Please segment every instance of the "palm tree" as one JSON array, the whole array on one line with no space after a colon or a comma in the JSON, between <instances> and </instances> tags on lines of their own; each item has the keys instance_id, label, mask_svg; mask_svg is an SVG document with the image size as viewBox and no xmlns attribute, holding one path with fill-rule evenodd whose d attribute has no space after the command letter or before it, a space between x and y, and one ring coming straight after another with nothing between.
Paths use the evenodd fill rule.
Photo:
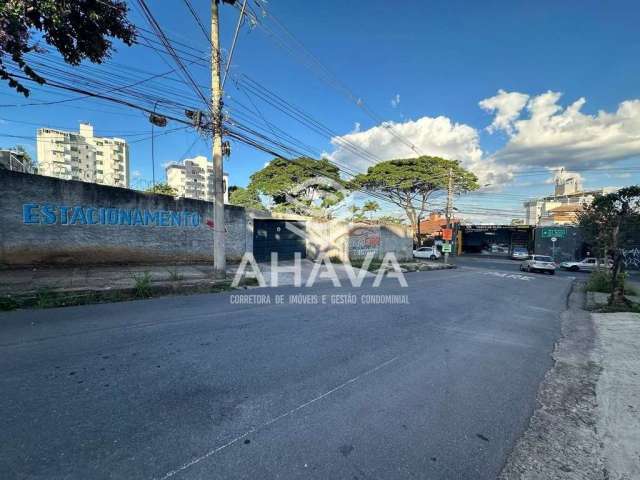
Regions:
<instances>
[{"instance_id":1,"label":"palm tree","mask_svg":"<svg viewBox=\"0 0 640 480\"><path fill-rule=\"evenodd\" d=\"M364 203L362 210L363 213L370 212L374 213L380 209L380 205L375 201L371 200Z\"/></svg>"}]
</instances>

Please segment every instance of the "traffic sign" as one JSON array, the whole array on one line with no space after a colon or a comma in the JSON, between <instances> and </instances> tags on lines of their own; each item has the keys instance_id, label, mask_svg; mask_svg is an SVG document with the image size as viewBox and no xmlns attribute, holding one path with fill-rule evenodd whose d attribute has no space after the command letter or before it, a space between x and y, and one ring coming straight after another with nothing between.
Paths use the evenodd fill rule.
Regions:
<instances>
[{"instance_id":1,"label":"traffic sign","mask_svg":"<svg viewBox=\"0 0 640 480\"><path fill-rule=\"evenodd\" d=\"M442 252L445 253L451 253L452 249L452 247L450 243L447 243L442 245Z\"/></svg>"},{"instance_id":2,"label":"traffic sign","mask_svg":"<svg viewBox=\"0 0 640 480\"><path fill-rule=\"evenodd\" d=\"M442 228L442 239L445 240L449 241L452 240L452 229L448 228L444 228L443 230Z\"/></svg>"},{"instance_id":3,"label":"traffic sign","mask_svg":"<svg viewBox=\"0 0 640 480\"><path fill-rule=\"evenodd\" d=\"M551 237L560 238L565 238L567 233L567 229L562 227L543 227L541 233L541 238L553 238Z\"/></svg>"},{"instance_id":4,"label":"traffic sign","mask_svg":"<svg viewBox=\"0 0 640 480\"><path fill-rule=\"evenodd\" d=\"M556 237L553 237L549 240L552 240L550 241L554 243L558 240L557 239Z\"/></svg>"}]
</instances>

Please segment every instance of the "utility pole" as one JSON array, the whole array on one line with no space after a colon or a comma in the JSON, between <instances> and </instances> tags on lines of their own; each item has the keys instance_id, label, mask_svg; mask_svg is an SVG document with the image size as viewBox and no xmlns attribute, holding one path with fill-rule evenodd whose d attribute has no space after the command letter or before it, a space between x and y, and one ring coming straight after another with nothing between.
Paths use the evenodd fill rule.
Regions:
<instances>
[{"instance_id":1,"label":"utility pole","mask_svg":"<svg viewBox=\"0 0 640 480\"><path fill-rule=\"evenodd\" d=\"M211 73L212 105L213 149L212 153L213 161L214 187L213 218L214 277L219 278L225 278L226 274L225 239L223 165L222 136L222 92L220 80L220 66L221 60L220 56L218 0L211 0Z\"/></svg>"},{"instance_id":2,"label":"utility pole","mask_svg":"<svg viewBox=\"0 0 640 480\"><path fill-rule=\"evenodd\" d=\"M453 205L453 179L452 168L450 168L448 174L447 200L446 211L446 217L447 229L452 229L451 220L451 214ZM444 255L444 264L447 265L448 263L449 252L447 250ZM451 241L447 239L447 244L451 247Z\"/></svg>"}]
</instances>

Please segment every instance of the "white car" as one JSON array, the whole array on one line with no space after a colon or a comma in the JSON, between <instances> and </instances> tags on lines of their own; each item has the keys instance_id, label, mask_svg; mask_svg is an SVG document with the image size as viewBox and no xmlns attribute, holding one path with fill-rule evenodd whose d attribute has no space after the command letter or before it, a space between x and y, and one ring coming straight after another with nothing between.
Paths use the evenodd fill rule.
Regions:
<instances>
[{"instance_id":1,"label":"white car","mask_svg":"<svg viewBox=\"0 0 640 480\"><path fill-rule=\"evenodd\" d=\"M432 260L435 260L441 257L442 254L434 247L421 247L413 251L413 258L424 258Z\"/></svg>"},{"instance_id":2,"label":"white car","mask_svg":"<svg viewBox=\"0 0 640 480\"><path fill-rule=\"evenodd\" d=\"M550 256L536 255L531 255L528 259L521 263L520 267L520 271L535 272L535 271L551 273L549 274L554 275L557 267L553 260Z\"/></svg>"},{"instance_id":3,"label":"white car","mask_svg":"<svg viewBox=\"0 0 640 480\"><path fill-rule=\"evenodd\" d=\"M574 271L587 271L589 272L594 270L598 267L597 259L592 257L588 257L576 262L563 262L560 264L560 268L565 270ZM608 259L606 262L606 267L610 270L613 266L612 260ZM600 266L603 267L605 266L605 260L600 258Z\"/></svg>"}]
</instances>

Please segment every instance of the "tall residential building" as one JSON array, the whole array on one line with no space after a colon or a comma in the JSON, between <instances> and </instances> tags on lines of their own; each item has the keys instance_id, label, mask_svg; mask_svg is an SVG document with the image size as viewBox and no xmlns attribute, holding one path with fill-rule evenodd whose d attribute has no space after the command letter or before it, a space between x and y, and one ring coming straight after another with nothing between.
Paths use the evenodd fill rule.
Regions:
<instances>
[{"instance_id":1,"label":"tall residential building","mask_svg":"<svg viewBox=\"0 0 640 480\"><path fill-rule=\"evenodd\" d=\"M191 159L185 159L181 164L171 164L166 167L167 184L176 190L178 196L183 197L209 201L213 201L214 197L213 169L213 165L205 156L198 156ZM224 196L224 203L228 204L228 174L223 174Z\"/></svg>"},{"instance_id":2,"label":"tall residential building","mask_svg":"<svg viewBox=\"0 0 640 480\"><path fill-rule=\"evenodd\" d=\"M73 180L129 188L129 149L125 140L118 138L96 137L90 124L80 123L79 132L69 132L55 129L45 128L39 129L37 133L37 146L38 174L69 180Z\"/></svg>"},{"instance_id":3,"label":"tall residential building","mask_svg":"<svg viewBox=\"0 0 640 480\"><path fill-rule=\"evenodd\" d=\"M576 223L578 214L585 204L589 205L595 196L609 193L616 189L606 188L584 191L578 175L562 171L555 177L555 188L554 195L542 198L530 200L524 203L525 210L526 224L531 225L553 225L572 224Z\"/></svg>"}]
</instances>

